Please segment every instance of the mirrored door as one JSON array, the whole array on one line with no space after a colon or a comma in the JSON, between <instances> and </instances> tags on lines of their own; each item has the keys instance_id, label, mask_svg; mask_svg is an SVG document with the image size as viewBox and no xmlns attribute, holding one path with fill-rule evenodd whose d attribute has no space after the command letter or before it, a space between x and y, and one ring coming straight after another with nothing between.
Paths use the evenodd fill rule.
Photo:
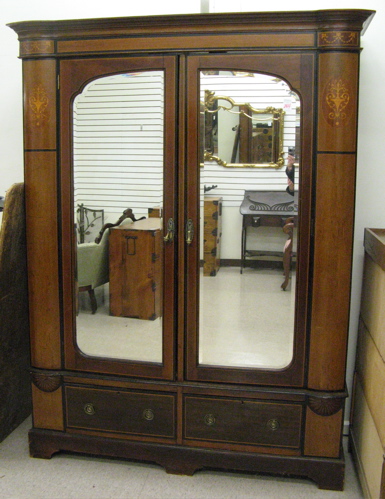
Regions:
<instances>
[{"instance_id":1,"label":"mirrored door","mask_svg":"<svg viewBox=\"0 0 385 499\"><path fill-rule=\"evenodd\" d=\"M65 248L63 255L65 293L63 297L69 312L66 316L66 365L88 369L169 378L173 377L174 249L175 190L174 186L175 122L175 76L174 59L136 58L104 61L65 61L62 65L62 99L67 103L62 118L66 127L62 139L70 143L68 158L63 152L62 177L68 188L63 204L67 217L62 228L73 234L71 248Z\"/></svg>"},{"instance_id":2,"label":"mirrored door","mask_svg":"<svg viewBox=\"0 0 385 499\"><path fill-rule=\"evenodd\" d=\"M200 154L194 158L188 153L188 185L196 186L196 192L189 191L188 219L194 228L194 241L186 240L188 269L187 300L189 353L187 371L189 379L236 382L256 382L276 384L288 381L300 383L303 376L305 331L297 310L306 304L303 276L307 275L309 235L302 212L309 209L310 191L307 172L303 175L304 156L310 147L302 147L303 125L301 119L308 96L303 97L300 86L294 89L282 66L273 73L271 61L259 56L231 57L209 56L191 60L189 69L198 76L196 81L190 80L190 100L194 94L197 104L189 116L191 128L196 125ZM297 59L297 73L301 71Z\"/></svg>"}]
</instances>

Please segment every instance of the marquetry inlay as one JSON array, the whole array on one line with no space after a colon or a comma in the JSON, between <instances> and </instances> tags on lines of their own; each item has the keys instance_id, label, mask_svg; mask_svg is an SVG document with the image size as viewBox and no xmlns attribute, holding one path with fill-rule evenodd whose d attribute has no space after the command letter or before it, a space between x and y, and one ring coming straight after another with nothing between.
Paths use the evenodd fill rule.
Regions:
<instances>
[{"instance_id":1,"label":"marquetry inlay","mask_svg":"<svg viewBox=\"0 0 385 499\"><path fill-rule=\"evenodd\" d=\"M327 32L319 33L319 37L318 41L320 46L330 46L334 47L339 46L353 46L355 47L359 45L359 33L352 31L331 31Z\"/></svg>"},{"instance_id":2,"label":"marquetry inlay","mask_svg":"<svg viewBox=\"0 0 385 499\"><path fill-rule=\"evenodd\" d=\"M21 43L20 50L20 55L45 54L49 54L54 53L54 42L47 40L43 40L39 41L26 41Z\"/></svg>"},{"instance_id":3,"label":"marquetry inlay","mask_svg":"<svg viewBox=\"0 0 385 499\"><path fill-rule=\"evenodd\" d=\"M32 114L32 122L37 128L43 125L49 120L49 116L48 109L49 101L47 92L45 88L42 84L38 84L37 86L33 87L29 96L28 101L28 105L30 110Z\"/></svg>"},{"instance_id":4,"label":"marquetry inlay","mask_svg":"<svg viewBox=\"0 0 385 499\"><path fill-rule=\"evenodd\" d=\"M341 78L337 78L329 81L324 90L323 109L326 120L330 125L337 127L344 125L348 116L350 110L351 96L350 90L346 81Z\"/></svg>"}]
</instances>

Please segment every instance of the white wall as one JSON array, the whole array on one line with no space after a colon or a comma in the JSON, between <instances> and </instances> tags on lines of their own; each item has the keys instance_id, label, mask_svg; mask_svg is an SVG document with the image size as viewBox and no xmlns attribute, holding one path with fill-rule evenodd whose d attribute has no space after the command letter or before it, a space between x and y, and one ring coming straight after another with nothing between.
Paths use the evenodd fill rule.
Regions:
<instances>
[{"instance_id":1,"label":"white wall","mask_svg":"<svg viewBox=\"0 0 385 499\"><path fill-rule=\"evenodd\" d=\"M357 194L351 310L351 317L348 366L348 387L350 388L353 371L361 287L363 256L363 235L365 227L385 227L385 208L384 204L385 182L385 164L383 148L385 137L385 99L383 93L385 77L385 60L383 47L385 43L385 5L383 0L314 0L310 3L304 0L276 0L272 3L263 4L254 0L209 0L210 12L269 10L279 11L317 9L337 9L366 8L378 11L362 40L360 91ZM124 0L111 0L107 2L68 0L64 2L52 2L52 0L0 0L0 72L2 76L0 98L0 172L0 195L3 195L11 184L23 180L22 153L22 104L21 81L21 61L17 59L18 51L18 43L15 33L5 26L6 23L27 20L61 19L200 12L201 0L168 0L161 2L157 0L144 0L140 2L128 2ZM202 4L207 5L208 1L203 0Z\"/></svg>"}]
</instances>

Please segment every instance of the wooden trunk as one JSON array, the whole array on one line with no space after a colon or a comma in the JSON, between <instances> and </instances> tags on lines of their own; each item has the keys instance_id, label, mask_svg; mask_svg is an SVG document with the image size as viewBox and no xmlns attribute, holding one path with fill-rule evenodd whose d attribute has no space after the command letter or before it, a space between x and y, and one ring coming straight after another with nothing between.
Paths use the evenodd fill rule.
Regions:
<instances>
[{"instance_id":1,"label":"wooden trunk","mask_svg":"<svg viewBox=\"0 0 385 499\"><path fill-rule=\"evenodd\" d=\"M121 316L149 320L154 320L161 316L161 298L162 286L161 263L162 259L160 241L160 221L157 217L139 221L127 226L121 226L111 229L109 241L110 288L110 313L115 316Z\"/></svg>"}]
</instances>

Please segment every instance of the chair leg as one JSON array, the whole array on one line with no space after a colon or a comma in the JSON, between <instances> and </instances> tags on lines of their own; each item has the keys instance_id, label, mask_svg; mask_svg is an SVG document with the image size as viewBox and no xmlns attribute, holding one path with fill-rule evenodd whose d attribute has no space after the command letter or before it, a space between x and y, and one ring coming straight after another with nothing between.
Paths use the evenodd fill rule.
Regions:
<instances>
[{"instance_id":1,"label":"chair leg","mask_svg":"<svg viewBox=\"0 0 385 499\"><path fill-rule=\"evenodd\" d=\"M92 288L88 290L89 295L91 303L91 308L92 314L95 314L97 309L97 301L95 295L94 288L93 290Z\"/></svg>"},{"instance_id":2,"label":"chair leg","mask_svg":"<svg viewBox=\"0 0 385 499\"><path fill-rule=\"evenodd\" d=\"M284 273L285 279L281 286L281 288L285 291L289 283L290 277L290 273L292 256L293 236L294 224L290 218L283 228L283 231L288 234L288 238L285 244L283 254L283 263Z\"/></svg>"}]
</instances>

